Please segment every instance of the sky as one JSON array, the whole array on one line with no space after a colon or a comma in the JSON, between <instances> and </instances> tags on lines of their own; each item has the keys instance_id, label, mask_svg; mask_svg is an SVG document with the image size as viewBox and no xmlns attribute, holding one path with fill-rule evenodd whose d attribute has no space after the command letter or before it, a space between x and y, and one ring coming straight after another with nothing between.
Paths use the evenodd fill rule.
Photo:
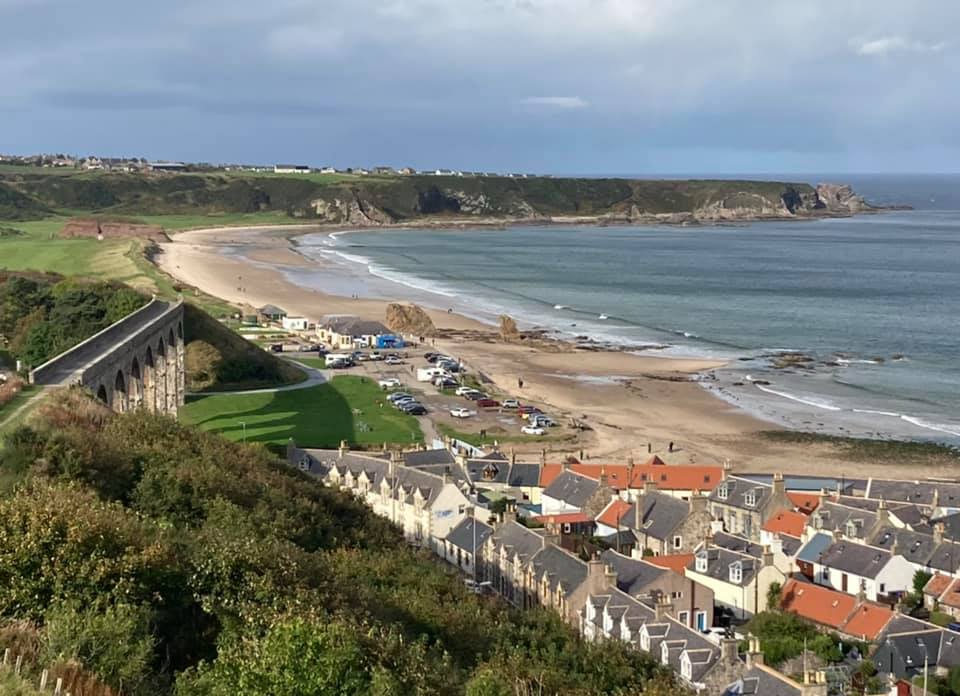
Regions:
<instances>
[{"instance_id":1,"label":"sky","mask_svg":"<svg viewBox=\"0 0 960 696\"><path fill-rule=\"evenodd\" d=\"M960 2L953 0L231 0L0 0L0 153L61 152L190 161L261 163L289 162L342 167L382 165L567 174L826 172L954 172L960 170Z\"/></svg>"}]
</instances>

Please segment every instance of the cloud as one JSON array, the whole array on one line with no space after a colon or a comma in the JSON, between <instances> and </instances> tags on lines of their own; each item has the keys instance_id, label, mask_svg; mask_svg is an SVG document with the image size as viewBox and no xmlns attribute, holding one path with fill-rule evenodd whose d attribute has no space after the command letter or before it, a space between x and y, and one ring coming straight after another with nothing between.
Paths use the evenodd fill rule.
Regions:
<instances>
[{"instance_id":1,"label":"cloud","mask_svg":"<svg viewBox=\"0 0 960 696\"><path fill-rule=\"evenodd\" d=\"M520 103L529 106L568 110L582 109L589 106L588 102L582 98L577 96L535 96L523 98Z\"/></svg>"},{"instance_id":2,"label":"cloud","mask_svg":"<svg viewBox=\"0 0 960 696\"><path fill-rule=\"evenodd\" d=\"M887 36L870 40L857 40L852 42L855 52L862 56L881 56L901 52L924 53L934 53L941 52L946 46L946 42L926 43L908 40L901 36Z\"/></svg>"}]
</instances>

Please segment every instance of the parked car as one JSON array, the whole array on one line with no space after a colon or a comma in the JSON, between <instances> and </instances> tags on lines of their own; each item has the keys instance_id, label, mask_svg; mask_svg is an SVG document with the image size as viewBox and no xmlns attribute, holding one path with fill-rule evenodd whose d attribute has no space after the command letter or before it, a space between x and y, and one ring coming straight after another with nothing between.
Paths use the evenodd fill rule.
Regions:
<instances>
[{"instance_id":1,"label":"parked car","mask_svg":"<svg viewBox=\"0 0 960 696\"><path fill-rule=\"evenodd\" d=\"M556 424L552 419L545 415L541 414L534 414L529 416L528 421L529 425L536 427L540 427L544 428L552 426Z\"/></svg>"},{"instance_id":2,"label":"parked car","mask_svg":"<svg viewBox=\"0 0 960 696\"><path fill-rule=\"evenodd\" d=\"M351 367L353 363L347 360L343 359L337 359L327 363L325 367L332 369L343 369Z\"/></svg>"},{"instance_id":3,"label":"parked car","mask_svg":"<svg viewBox=\"0 0 960 696\"><path fill-rule=\"evenodd\" d=\"M468 418L476 415L476 412L466 408L461 407L457 407L450 410L450 415L456 418Z\"/></svg>"},{"instance_id":4,"label":"parked car","mask_svg":"<svg viewBox=\"0 0 960 696\"><path fill-rule=\"evenodd\" d=\"M458 383L456 380L450 377L441 376L434 379L433 384L437 387L441 389L455 387Z\"/></svg>"},{"instance_id":5,"label":"parked car","mask_svg":"<svg viewBox=\"0 0 960 696\"><path fill-rule=\"evenodd\" d=\"M529 425L526 425L521 428L521 433L529 435L539 436L545 434L545 430L542 428Z\"/></svg>"},{"instance_id":6,"label":"parked car","mask_svg":"<svg viewBox=\"0 0 960 696\"><path fill-rule=\"evenodd\" d=\"M390 356L384 360L386 365L401 365L405 362L398 357Z\"/></svg>"},{"instance_id":7,"label":"parked car","mask_svg":"<svg viewBox=\"0 0 960 696\"><path fill-rule=\"evenodd\" d=\"M283 351L283 345L281 344L270 344L269 349L271 352L276 353L282 353Z\"/></svg>"},{"instance_id":8,"label":"parked car","mask_svg":"<svg viewBox=\"0 0 960 696\"><path fill-rule=\"evenodd\" d=\"M494 408L500 406L500 402L493 399L487 398L479 399L475 402L478 408Z\"/></svg>"},{"instance_id":9,"label":"parked car","mask_svg":"<svg viewBox=\"0 0 960 696\"><path fill-rule=\"evenodd\" d=\"M462 386L457 388L455 394L458 396L465 396L468 392L477 391L472 387L466 386Z\"/></svg>"},{"instance_id":10,"label":"parked car","mask_svg":"<svg viewBox=\"0 0 960 696\"><path fill-rule=\"evenodd\" d=\"M511 399L505 399L501 404L503 408L510 409L519 409L521 405L518 399L509 398Z\"/></svg>"},{"instance_id":11,"label":"parked car","mask_svg":"<svg viewBox=\"0 0 960 696\"><path fill-rule=\"evenodd\" d=\"M369 359L373 361L380 361L384 359L383 355L377 351L374 351L369 354Z\"/></svg>"},{"instance_id":12,"label":"parked car","mask_svg":"<svg viewBox=\"0 0 960 696\"><path fill-rule=\"evenodd\" d=\"M438 354L434 352L428 352L424 354L423 358L429 362L432 362Z\"/></svg>"},{"instance_id":13,"label":"parked car","mask_svg":"<svg viewBox=\"0 0 960 696\"><path fill-rule=\"evenodd\" d=\"M413 398L411 394L404 392L393 392L386 397L391 403L395 403L402 399L411 399Z\"/></svg>"},{"instance_id":14,"label":"parked car","mask_svg":"<svg viewBox=\"0 0 960 696\"><path fill-rule=\"evenodd\" d=\"M402 406L400 410L408 414L413 415L423 415L427 413L427 409L423 405L418 402L409 403Z\"/></svg>"},{"instance_id":15,"label":"parked car","mask_svg":"<svg viewBox=\"0 0 960 696\"><path fill-rule=\"evenodd\" d=\"M386 378L384 379L380 379L378 383L381 389L390 389L400 387L401 383L399 379L395 378Z\"/></svg>"},{"instance_id":16,"label":"parked car","mask_svg":"<svg viewBox=\"0 0 960 696\"><path fill-rule=\"evenodd\" d=\"M476 401L488 398L488 395L480 391L476 390L472 390L463 395L468 400Z\"/></svg>"}]
</instances>

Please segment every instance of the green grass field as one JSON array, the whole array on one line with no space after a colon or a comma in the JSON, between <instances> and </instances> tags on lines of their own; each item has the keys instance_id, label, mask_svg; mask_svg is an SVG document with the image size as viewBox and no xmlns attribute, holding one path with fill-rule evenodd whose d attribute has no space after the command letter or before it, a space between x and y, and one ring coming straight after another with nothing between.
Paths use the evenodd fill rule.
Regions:
<instances>
[{"instance_id":1,"label":"green grass field","mask_svg":"<svg viewBox=\"0 0 960 696\"><path fill-rule=\"evenodd\" d=\"M384 394L370 378L355 376L339 376L325 384L292 391L249 394L221 394L191 398L181 412L180 418L182 422L221 434L234 441L245 440L283 447L291 436L301 446L334 447L342 440L347 440L351 445L373 447L386 443L403 445L423 441L423 435L416 418L399 412L386 403L381 407L376 402L384 400Z\"/></svg>"}]
</instances>

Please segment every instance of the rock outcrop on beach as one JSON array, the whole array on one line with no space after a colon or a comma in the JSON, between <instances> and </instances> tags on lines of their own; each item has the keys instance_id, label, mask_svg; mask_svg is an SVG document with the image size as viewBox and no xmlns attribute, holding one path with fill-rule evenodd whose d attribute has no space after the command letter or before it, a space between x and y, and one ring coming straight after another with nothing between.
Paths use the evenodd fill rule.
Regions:
<instances>
[{"instance_id":1,"label":"rock outcrop on beach","mask_svg":"<svg viewBox=\"0 0 960 696\"><path fill-rule=\"evenodd\" d=\"M389 303L386 309L385 325L393 332L404 335L431 336L436 335L436 328L431 318L422 308L415 304L405 305L397 303Z\"/></svg>"},{"instance_id":2,"label":"rock outcrop on beach","mask_svg":"<svg viewBox=\"0 0 960 696\"><path fill-rule=\"evenodd\" d=\"M169 242L169 238L160 226L154 225L109 221L100 221L96 219L72 219L66 223L60 233L61 238L82 238L86 237L108 239L142 239L160 243Z\"/></svg>"},{"instance_id":3,"label":"rock outcrop on beach","mask_svg":"<svg viewBox=\"0 0 960 696\"><path fill-rule=\"evenodd\" d=\"M515 320L508 315L501 315L499 318L499 332L500 338L504 341L514 341L520 338L520 333L516 324Z\"/></svg>"}]
</instances>

